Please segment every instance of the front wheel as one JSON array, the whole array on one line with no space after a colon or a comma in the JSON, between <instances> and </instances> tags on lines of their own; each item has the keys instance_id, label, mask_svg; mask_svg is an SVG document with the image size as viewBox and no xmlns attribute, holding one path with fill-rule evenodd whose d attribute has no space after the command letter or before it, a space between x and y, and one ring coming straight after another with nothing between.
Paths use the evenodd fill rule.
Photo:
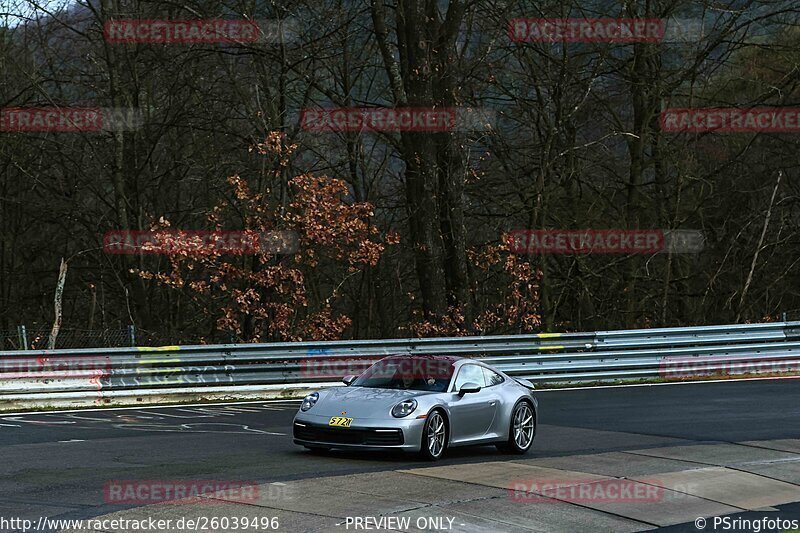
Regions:
<instances>
[{"instance_id":1,"label":"front wheel","mask_svg":"<svg viewBox=\"0 0 800 533\"><path fill-rule=\"evenodd\" d=\"M509 436L507 441L497 444L497 448L502 452L516 454L525 454L530 448L534 438L536 430L536 423L533 408L529 402L525 401L521 401L515 407L512 413L509 428Z\"/></svg>"},{"instance_id":2,"label":"front wheel","mask_svg":"<svg viewBox=\"0 0 800 533\"><path fill-rule=\"evenodd\" d=\"M438 410L434 410L428 416L423 431L420 452L422 457L427 460L435 461L441 458L446 448L447 438L447 426L443 415Z\"/></svg>"}]
</instances>

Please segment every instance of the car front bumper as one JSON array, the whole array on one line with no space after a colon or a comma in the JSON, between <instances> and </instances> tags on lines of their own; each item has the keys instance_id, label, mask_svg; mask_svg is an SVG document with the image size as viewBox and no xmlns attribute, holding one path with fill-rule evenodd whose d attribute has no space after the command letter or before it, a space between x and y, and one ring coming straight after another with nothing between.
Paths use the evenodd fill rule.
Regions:
<instances>
[{"instance_id":1,"label":"car front bumper","mask_svg":"<svg viewBox=\"0 0 800 533\"><path fill-rule=\"evenodd\" d=\"M419 451L425 420L416 418L404 419L363 419L355 418L350 428L332 427L328 425L330 417L299 412L293 422L293 439L295 444L311 446L322 446L338 448L375 449L394 449L408 451Z\"/></svg>"}]
</instances>

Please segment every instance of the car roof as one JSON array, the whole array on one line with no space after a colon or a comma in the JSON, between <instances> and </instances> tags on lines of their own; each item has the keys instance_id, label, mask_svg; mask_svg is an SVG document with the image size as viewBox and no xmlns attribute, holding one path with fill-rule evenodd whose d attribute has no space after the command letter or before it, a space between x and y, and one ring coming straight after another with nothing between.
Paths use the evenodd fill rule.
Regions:
<instances>
[{"instance_id":1,"label":"car roof","mask_svg":"<svg viewBox=\"0 0 800 533\"><path fill-rule=\"evenodd\" d=\"M387 360L404 358L422 360L441 360L450 362L457 369L466 364L475 364L489 369L495 372L499 372L498 370L487 364L479 360L465 357L450 355L424 354L394 354L382 358L381 361Z\"/></svg>"},{"instance_id":2,"label":"car roof","mask_svg":"<svg viewBox=\"0 0 800 533\"><path fill-rule=\"evenodd\" d=\"M466 359L464 357L447 355L427 354L394 354L383 358L382 360L401 358L419 359L426 360L442 360L449 361L454 363L457 361Z\"/></svg>"}]
</instances>

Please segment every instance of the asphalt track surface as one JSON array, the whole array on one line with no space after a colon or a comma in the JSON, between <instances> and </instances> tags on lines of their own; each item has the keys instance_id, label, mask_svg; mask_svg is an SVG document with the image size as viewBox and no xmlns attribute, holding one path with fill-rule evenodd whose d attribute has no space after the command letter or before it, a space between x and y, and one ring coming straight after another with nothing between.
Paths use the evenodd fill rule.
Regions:
<instances>
[{"instance_id":1,"label":"asphalt track surface","mask_svg":"<svg viewBox=\"0 0 800 533\"><path fill-rule=\"evenodd\" d=\"M53 518L88 518L119 510L121 506L104 503L103 486L111 480L152 479L246 480L260 483L431 466L411 455L400 454L335 452L325 455L313 455L291 442L291 422L299 402L286 401L192 407L169 407L10 415L0 415L0 515L34 519L43 515ZM728 442L800 438L800 379L785 379L550 391L539 391L540 422L533 448L526 457L533 458L596 453L709 442ZM464 464L506 460L492 446L454 449L436 465Z\"/></svg>"}]
</instances>

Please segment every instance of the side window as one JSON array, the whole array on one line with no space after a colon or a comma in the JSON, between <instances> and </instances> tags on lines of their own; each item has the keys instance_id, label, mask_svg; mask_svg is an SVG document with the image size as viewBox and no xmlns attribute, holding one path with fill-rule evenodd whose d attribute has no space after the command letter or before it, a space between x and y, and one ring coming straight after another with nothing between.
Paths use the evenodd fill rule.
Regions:
<instances>
[{"instance_id":1,"label":"side window","mask_svg":"<svg viewBox=\"0 0 800 533\"><path fill-rule=\"evenodd\" d=\"M501 383L505 380L501 375L487 368L482 368L485 377L486 387L490 387Z\"/></svg>"},{"instance_id":2,"label":"side window","mask_svg":"<svg viewBox=\"0 0 800 533\"><path fill-rule=\"evenodd\" d=\"M465 384L470 382L478 384L479 386L484 387L485 383L482 367L472 364L466 364L460 368L455 384L454 389L456 392Z\"/></svg>"}]
</instances>

